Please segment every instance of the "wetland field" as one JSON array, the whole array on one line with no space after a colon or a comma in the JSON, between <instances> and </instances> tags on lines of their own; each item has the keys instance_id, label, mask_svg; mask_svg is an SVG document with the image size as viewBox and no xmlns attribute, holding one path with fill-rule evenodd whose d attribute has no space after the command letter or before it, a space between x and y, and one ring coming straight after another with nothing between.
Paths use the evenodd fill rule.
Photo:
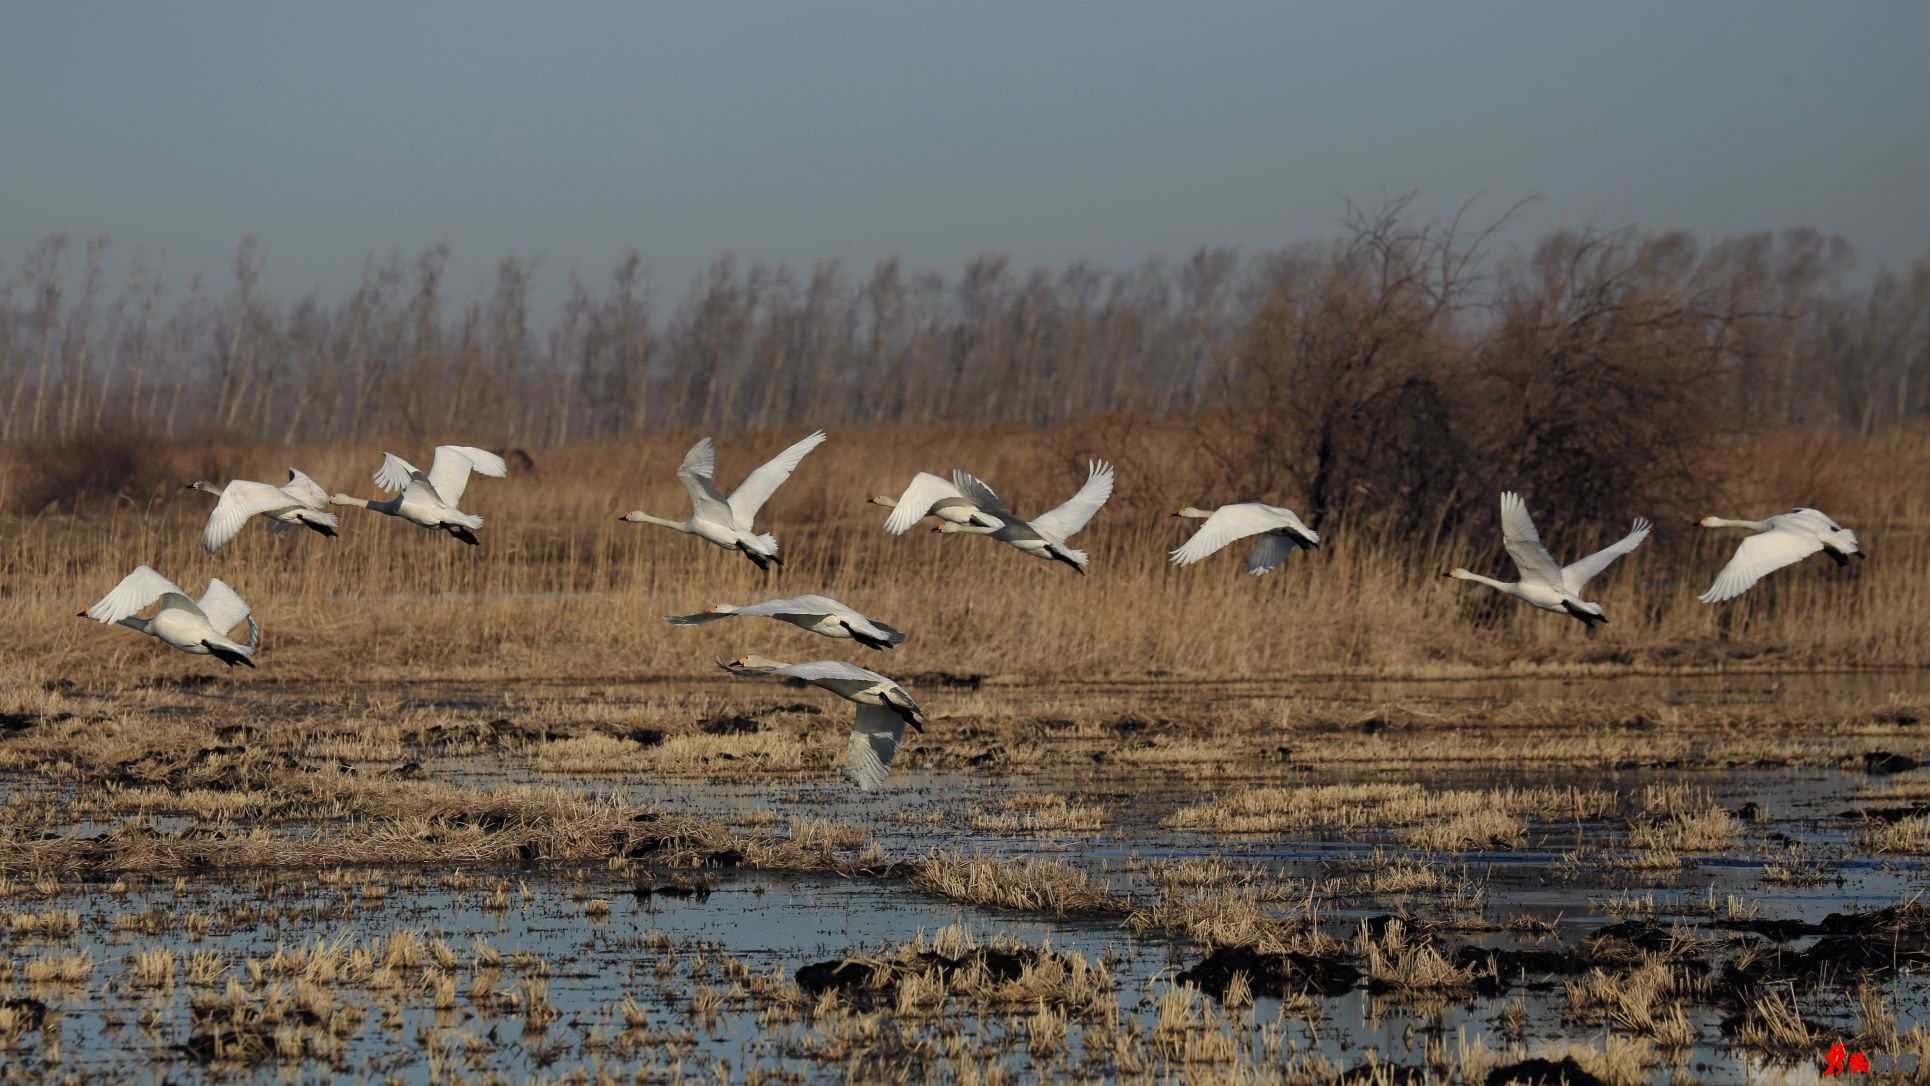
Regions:
<instances>
[{"instance_id":1,"label":"wetland field","mask_svg":"<svg viewBox=\"0 0 1930 1086\"><path fill-rule=\"evenodd\" d=\"M470 491L487 520L477 548L348 509L338 539L246 531L212 557L197 545L210 502L181 484L295 462L329 486L359 489L379 449L176 445L142 465L153 486L0 520L0 854L0 1082L40 1081L1421 1083L1815 1081L1838 1044L1879 1079L1930 1075L1930 874L1929 492L1897 483L1930 463L1924 436L1761 438L1724 509L1750 512L1803 491L1854 523L1867 563L1802 563L1719 608L1695 601L1736 543L1679 511L1596 583L1611 624L1595 631L1441 579L1451 564L1498 571L1508 560L1478 521L1424 539L1338 515L1322 524L1323 546L1255 579L1230 554L1181 570L1165 560L1187 531L1172 507L1217 496L1180 429L1156 433L1084 537L1091 576L929 531L887 537L868 495L894 491L910 468L972 462L1029 508L1071 488L1103 432L934 429L833 435L771 504L787 564L767 579L736 555L616 515L688 501L670 474L686 436L538 450ZM257 669L231 669L74 616L141 560L195 587L219 575L247 599L262 627ZM860 793L841 777L852 708L823 690L723 675L711 662L747 653L852 659L905 685L931 720L905 741L881 790ZM660 618L796 592L825 592L908 632L904 645L873 653L758 618L682 628ZM718 456L727 478L797 434L733 437ZM1621 515L1555 537L1576 553L1627 530Z\"/></svg>"},{"instance_id":2,"label":"wetland field","mask_svg":"<svg viewBox=\"0 0 1930 1086\"><path fill-rule=\"evenodd\" d=\"M940 674L915 678L935 723L903 748L886 789L861 795L836 775L847 725L839 703L804 689L731 680L331 682L133 676L86 685L50 679L10 694L0 739L0 1033L9 1081L357 1080L407 1082L1026 1082L1809 1081L1839 1042L1882 1075L1914 1078L1930 1047L1923 966L1930 962L1930 765L1930 674L1875 673L1494 680L1042 683Z\"/></svg>"}]
</instances>

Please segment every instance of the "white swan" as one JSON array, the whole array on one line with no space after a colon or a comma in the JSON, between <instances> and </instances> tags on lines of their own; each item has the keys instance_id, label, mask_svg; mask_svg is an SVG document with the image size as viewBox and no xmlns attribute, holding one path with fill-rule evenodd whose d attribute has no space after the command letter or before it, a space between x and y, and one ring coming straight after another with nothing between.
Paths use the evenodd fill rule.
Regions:
<instances>
[{"instance_id":1,"label":"white swan","mask_svg":"<svg viewBox=\"0 0 1930 1086\"><path fill-rule=\"evenodd\" d=\"M655 524L700 537L723 549L740 551L761 570L767 570L772 562L783 565L774 536L753 533L754 517L777 488L791 475L806 454L828 439L824 431L816 431L750 473L727 499L712 481L715 454L712 439L706 436L690 449L675 473L690 495L693 513L684 521L656 517L636 509L618 519L626 522Z\"/></svg>"},{"instance_id":2,"label":"white swan","mask_svg":"<svg viewBox=\"0 0 1930 1086\"><path fill-rule=\"evenodd\" d=\"M1496 581L1456 567L1443 576L1480 583L1545 610L1566 613L1583 622L1590 629L1607 621L1600 605L1582 600L1579 595L1585 584L1619 557L1636 549L1651 533L1650 521L1640 518L1634 521L1631 533L1607 548L1564 567L1558 566L1541 541L1522 499L1513 492L1503 492L1500 500L1505 549L1518 569L1520 580L1512 583Z\"/></svg>"},{"instance_id":3,"label":"white swan","mask_svg":"<svg viewBox=\"0 0 1930 1086\"><path fill-rule=\"evenodd\" d=\"M1698 598L1705 603L1721 602L1743 594L1762 577L1820 551L1833 559L1839 566L1848 564L1849 556L1864 557L1853 534L1816 509L1800 507L1790 512L1755 521L1706 516L1699 521L1700 526L1746 528L1755 533L1742 541L1729 563L1720 571L1712 587Z\"/></svg>"},{"instance_id":4,"label":"white swan","mask_svg":"<svg viewBox=\"0 0 1930 1086\"><path fill-rule=\"evenodd\" d=\"M278 532L293 526L303 526L330 538L337 535L338 518L327 510L329 494L304 473L291 467L288 482L281 486L256 481L234 480L219 488L207 481L199 480L187 485L187 489L216 494L219 498L202 533L202 546L212 554L236 536L249 518L258 515L269 517L271 531Z\"/></svg>"},{"instance_id":5,"label":"white swan","mask_svg":"<svg viewBox=\"0 0 1930 1086\"><path fill-rule=\"evenodd\" d=\"M507 467L502 457L481 448L447 445L437 447L430 471L426 474L394 454L385 452L383 466L372 476L380 489L397 493L391 500L371 501L337 493L329 498L331 504L360 507L399 518L426 529L446 531L466 544L479 545L472 531L483 526L483 517L461 511L457 506L466 488L471 471L496 478L506 477Z\"/></svg>"},{"instance_id":6,"label":"white swan","mask_svg":"<svg viewBox=\"0 0 1930 1086\"><path fill-rule=\"evenodd\" d=\"M870 503L894 509L884 526L888 534L901 534L927 514L956 525L995 530L1004 526L1002 521L974 505L953 482L927 472L919 472L897 500L885 495L875 495L868 499Z\"/></svg>"},{"instance_id":7,"label":"white swan","mask_svg":"<svg viewBox=\"0 0 1930 1086\"><path fill-rule=\"evenodd\" d=\"M189 598L179 587L147 565L140 565L91 608L77 614L105 624L120 624L156 638L184 653L213 656L229 666L256 666L250 658L259 646L259 628L246 604L225 582L212 578L199 601ZM228 632L245 621L251 640L244 645L228 637ZM159 598L162 606L151 620L131 617Z\"/></svg>"},{"instance_id":8,"label":"white swan","mask_svg":"<svg viewBox=\"0 0 1930 1086\"><path fill-rule=\"evenodd\" d=\"M1172 514L1177 518L1200 519L1205 521L1186 543L1171 552L1171 562L1182 567L1200 561L1236 540L1256 535L1260 536L1246 557L1246 568L1254 576L1264 575L1281 565L1296 547L1318 548L1319 535L1306 526L1298 515L1289 509L1258 503L1237 503L1223 506L1210 512L1189 505Z\"/></svg>"},{"instance_id":9,"label":"white swan","mask_svg":"<svg viewBox=\"0 0 1930 1086\"><path fill-rule=\"evenodd\" d=\"M743 607L719 604L704 612L681 616L665 616L665 621L678 625L696 625L739 616L773 618L830 638L851 639L873 650L889 649L907 638L904 633L880 621L872 619L837 601L821 595L809 594L783 599L774 599Z\"/></svg>"},{"instance_id":10,"label":"white swan","mask_svg":"<svg viewBox=\"0 0 1930 1086\"><path fill-rule=\"evenodd\" d=\"M1002 522L997 529L942 520L934 532L984 534L1009 544L1025 553L1041 559L1066 563L1084 576L1089 559L1085 552L1068 547L1066 541L1084 527L1109 498L1114 484L1113 467L1102 461L1090 461L1088 479L1071 499L1028 522L1011 512L985 483L968 473L954 470L954 482L962 494L977 508Z\"/></svg>"},{"instance_id":11,"label":"white swan","mask_svg":"<svg viewBox=\"0 0 1930 1086\"><path fill-rule=\"evenodd\" d=\"M827 690L858 705L844 772L861 790L874 790L886 779L907 724L921 733L926 719L917 703L893 680L843 661L821 660L789 665L757 655L745 655L728 664L718 659L718 666L734 674L764 674L798 679Z\"/></svg>"}]
</instances>

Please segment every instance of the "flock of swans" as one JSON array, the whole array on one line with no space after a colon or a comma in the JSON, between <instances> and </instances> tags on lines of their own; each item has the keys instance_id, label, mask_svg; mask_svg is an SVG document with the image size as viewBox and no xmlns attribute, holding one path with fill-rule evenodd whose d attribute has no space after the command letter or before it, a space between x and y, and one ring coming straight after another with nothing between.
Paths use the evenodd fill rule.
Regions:
<instances>
[{"instance_id":1,"label":"flock of swans","mask_svg":"<svg viewBox=\"0 0 1930 1086\"><path fill-rule=\"evenodd\" d=\"M332 538L341 522L328 506L362 507L477 546L484 519L459 509L471 472L500 479L508 474L504 458L479 447L439 445L428 473L387 452L373 482L393 498L370 500L327 491L297 469L283 485L237 479L222 487L196 480L188 489L219 495L201 538L204 549L214 553L258 516L276 533L300 526ZM920 471L897 498L876 494L869 502L891 509L884 530L899 536L929 516L937 533L985 535L1036 558L1069 566L1084 576L1090 557L1067 542L1087 525L1112 495L1115 474L1109 463L1092 461L1084 485L1065 503L1027 519L1012 511L984 481L960 469L947 478ZM152 568L141 564L80 617L131 627L185 653L212 656L228 665L253 667L261 633L247 603L218 577L197 600ZM827 435L817 430L753 471L726 497L714 482L715 446L707 436L690 449L675 472L690 496L691 514L680 521L631 510L618 520L674 529L743 555L762 571L783 563L777 539L753 528L759 510ZM882 675L837 659L787 664L755 654L717 665L735 675L771 675L802 680L854 703L857 709L844 772L860 789L875 789L884 781L907 726L922 731L923 711L901 685ZM1443 576L1482 584L1543 610L1569 615L1592 630L1607 619L1600 605L1581 598L1587 583L1648 539L1652 524L1640 518L1620 541L1563 567L1542 542L1522 497L1507 491L1499 499L1504 548L1517 569L1517 581L1503 582L1456 567ZM1854 534L1815 509L1802 508L1758 521L1706 517L1701 526L1751 531L1701 600L1710 604L1738 597L1767 574L1820 552L1841 564L1861 555ZM1169 555L1175 566L1194 565L1239 540L1253 539L1244 567L1256 577L1278 568L1299 548L1319 548L1321 537L1290 509L1250 501L1207 510L1186 506L1172 516L1203 521L1193 535ZM672 625L689 626L738 617L767 617L822 636L887 651L908 635L827 596L806 594L741 606L719 604L696 614L665 617ZM250 635L245 644L230 637L244 623ZM151 618L135 617L158 601Z\"/></svg>"}]
</instances>

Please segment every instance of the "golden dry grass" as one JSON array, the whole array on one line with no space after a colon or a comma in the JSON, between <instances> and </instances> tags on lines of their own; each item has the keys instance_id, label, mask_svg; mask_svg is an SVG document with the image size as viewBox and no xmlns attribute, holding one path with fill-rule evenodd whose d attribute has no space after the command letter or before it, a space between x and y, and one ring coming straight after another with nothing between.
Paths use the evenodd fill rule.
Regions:
<instances>
[{"instance_id":1,"label":"golden dry grass","mask_svg":"<svg viewBox=\"0 0 1930 1086\"><path fill-rule=\"evenodd\" d=\"M213 662L170 654L150 640L72 618L142 561L197 591L210 574L229 580L255 607L265 630L260 672L223 677L225 683L309 679L600 677L703 674L713 655L760 647L798 657L850 655L855 649L751 619L688 630L663 625L659 616L798 591L823 591L908 630L909 643L865 660L908 675L937 672L1083 680L1098 677L1599 673L1632 669L1841 667L1917 664L1930 625L1930 495L1907 481L1930 475L1930 435L1898 433L1858 440L1801 434L1761 436L1741 452L1755 472L1720 513L1762 515L1801 501L1819 505L1856 529L1871 559L1842 571L1817 560L1780 573L1738 601L1712 608L1695 602L1739 537L1672 523L1589 587L1613 623L1591 639L1575 624L1437 577L1450 564L1505 575L1509 567L1493 538L1387 539L1371 525L1322 524L1326 545L1260 580L1242 574L1236 547L1188 570L1169 567L1165 555L1191 528L1166 516L1175 505L1292 497L1216 493L1188 424L1138 422L1124 441L1099 420L1049 432L966 426L836 433L775 496L760 523L783 543L788 565L768 582L739 557L663 529L616 522L631 507L678 516L688 500L671 473L691 435L534 450L535 467L474 482L463 504L488 518L479 549L351 508L338 539L271 535L255 524L215 557L196 546L212 498L185 490L134 496L105 510L8 518L0 532L0 614L17 638L3 671L11 682L214 673ZM1058 503L1076 486L1085 456L1113 457L1121 467L1114 499L1075 542L1093 555L1088 578L988 541L915 532L890 538L868 494L898 491L915 471L965 466L983 475L1022 512ZM215 468L247 478L273 478L295 463L330 488L368 496L381 449L369 446L166 453L182 484ZM720 448L719 478L728 486L796 434L735 435ZM1603 539L1642 510L1602 511ZM1555 540L1564 555L1600 540ZM1538 508L1559 506L1559 495L1531 495Z\"/></svg>"}]
</instances>

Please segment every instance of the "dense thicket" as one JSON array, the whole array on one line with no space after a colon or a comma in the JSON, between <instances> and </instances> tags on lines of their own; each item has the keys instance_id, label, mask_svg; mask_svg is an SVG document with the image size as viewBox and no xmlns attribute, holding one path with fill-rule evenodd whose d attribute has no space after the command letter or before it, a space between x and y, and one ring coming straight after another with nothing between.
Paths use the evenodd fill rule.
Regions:
<instances>
[{"instance_id":1,"label":"dense thicket","mask_svg":"<svg viewBox=\"0 0 1930 1086\"><path fill-rule=\"evenodd\" d=\"M281 443L427 438L538 446L662 430L893 424L931 419L1048 424L1109 412L1194 419L1228 487L1362 519L1413 519L1417 496L1485 495L1498 485L1558 487L1583 509L1671 502L1711 442L1736 429L1811 425L1865 432L1930 416L1930 255L1902 275L1883 269L1856 290L1844 286L1853 256L1843 240L1803 229L1702 243L1684 232L1563 232L1544 237L1527 256L1497 255L1486 232L1415 221L1402 200L1374 211L1351 210L1334 238L1249 256L1221 248L1117 271L1084 264L1020 271L999 255L979 256L955 276L910 272L891 259L856 277L834 262L798 270L721 258L674 304L661 300L634 252L597 288L572 276L560 307L534 311L534 260L503 259L485 297L445 297L446 247L370 264L346 297L268 298L253 241L240 244L231 288L173 293L137 259L109 296L104 239L76 248L58 235L38 244L0 284L0 441L66 448L113 445L100 434L149 431L176 438L219 433Z\"/></svg>"}]
</instances>

